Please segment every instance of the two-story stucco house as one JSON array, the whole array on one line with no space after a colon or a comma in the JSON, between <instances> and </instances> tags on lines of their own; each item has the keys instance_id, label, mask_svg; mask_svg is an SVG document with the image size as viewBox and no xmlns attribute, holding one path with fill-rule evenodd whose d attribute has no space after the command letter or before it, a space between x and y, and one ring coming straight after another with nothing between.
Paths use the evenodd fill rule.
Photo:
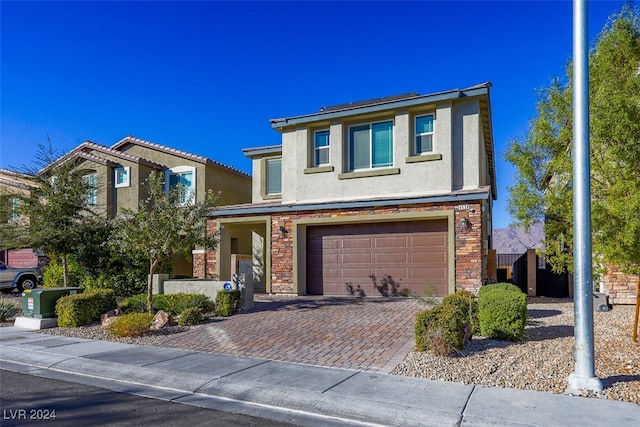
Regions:
<instances>
[{"instance_id":1,"label":"two-story stucco house","mask_svg":"<svg viewBox=\"0 0 640 427\"><path fill-rule=\"evenodd\" d=\"M200 277L217 277L226 281L237 268L237 255L250 256L257 291L306 295L383 295L401 293L447 295L461 288L475 291L481 286L486 275L486 253L491 245L491 212L496 189L489 82L461 90L453 90L425 95L410 94L325 108L315 113L271 120L272 127L282 135L282 145L244 149L244 154L252 159L253 177L252 204L218 207L209 219L209 232L221 235L219 251L199 255L203 268L193 273Z\"/></svg>"},{"instance_id":2,"label":"two-story stucco house","mask_svg":"<svg viewBox=\"0 0 640 427\"><path fill-rule=\"evenodd\" d=\"M88 141L81 144L43 170L47 170L68 161L74 161L74 169L84 177L95 188L87 198L87 203L94 206L96 212L108 218L115 217L121 209L126 208L135 210L147 196L144 183L152 172L163 174L166 188L182 182L189 190L185 196L197 201L203 200L209 189L219 194L219 205L245 203L251 201L251 178L248 174L205 157L172 148L130 136L127 136L110 147ZM193 268L190 262L183 260L174 260L172 275L191 275Z\"/></svg>"}]
</instances>

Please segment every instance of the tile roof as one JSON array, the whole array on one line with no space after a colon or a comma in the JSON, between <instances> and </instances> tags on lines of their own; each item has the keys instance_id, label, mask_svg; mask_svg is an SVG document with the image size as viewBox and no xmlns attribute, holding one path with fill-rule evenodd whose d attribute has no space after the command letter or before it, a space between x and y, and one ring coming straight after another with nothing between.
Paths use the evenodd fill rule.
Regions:
<instances>
[{"instance_id":1,"label":"tile roof","mask_svg":"<svg viewBox=\"0 0 640 427\"><path fill-rule=\"evenodd\" d=\"M243 172L236 168L226 165L203 156L191 153L181 150L165 146L149 141L134 137L134 136L129 135L124 138L113 145L110 149L119 150L127 144L133 144L149 148L169 154L175 155L187 159L221 168L250 179L251 176Z\"/></svg>"}]
</instances>

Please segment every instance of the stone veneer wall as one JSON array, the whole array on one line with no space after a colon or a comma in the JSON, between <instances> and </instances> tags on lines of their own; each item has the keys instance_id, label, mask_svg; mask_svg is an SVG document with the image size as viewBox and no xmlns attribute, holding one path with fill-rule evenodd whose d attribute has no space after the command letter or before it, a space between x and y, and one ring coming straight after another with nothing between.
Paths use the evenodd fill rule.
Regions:
<instances>
[{"instance_id":1,"label":"stone veneer wall","mask_svg":"<svg viewBox=\"0 0 640 427\"><path fill-rule=\"evenodd\" d=\"M463 203L469 207L466 211L457 209L463 202L376 207L315 211L307 211L276 213L272 214L271 233L271 293L294 293L293 261L293 220L317 218L328 218L351 217L361 215L382 215L404 213L412 213L445 210L446 211L455 210L455 290L465 289L475 293L482 286L486 271L483 261L482 236L482 209L481 200ZM205 277L216 277L216 251L207 251L205 260ZM208 222L208 233L216 233L216 218L210 218ZM463 216L468 218L469 227L463 230L460 225L460 221ZM196 254L194 258L194 265L200 265L196 257L205 258L202 254ZM289 232L281 234L279 231L281 225ZM201 277L202 269L197 274L194 267L194 276Z\"/></svg>"},{"instance_id":2,"label":"stone veneer wall","mask_svg":"<svg viewBox=\"0 0 640 427\"><path fill-rule=\"evenodd\" d=\"M613 304L635 304L639 276L635 275L630 275L622 273L617 267L609 267L603 280L604 288L604 292L608 294L610 302Z\"/></svg>"}]
</instances>

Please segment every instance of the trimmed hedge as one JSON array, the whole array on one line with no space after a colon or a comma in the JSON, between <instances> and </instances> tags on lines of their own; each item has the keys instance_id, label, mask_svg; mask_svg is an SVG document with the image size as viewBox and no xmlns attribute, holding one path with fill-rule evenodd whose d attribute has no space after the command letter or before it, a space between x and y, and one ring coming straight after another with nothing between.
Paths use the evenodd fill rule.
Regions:
<instances>
[{"instance_id":1,"label":"trimmed hedge","mask_svg":"<svg viewBox=\"0 0 640 427\"><path fill-rule=\"evenodd\" d=\"M527 295L514 285L506 283L500 283L485 286L480 289L478 298L479 312L480 331L483 336L491 338L515 341L521 341L526 324L527 316Z\"/></svg>"},{"instance_id":2,"label":"trimmed hedge","mask_svg":"<svg viewBox=\"0 0 640 427\"><path fill-rule=\"evenodd\" d=\"M202 313L210 312L214 310L214 304L205 294L193 294L180 293L176 294L158 294L153 296L153 307L154 311L162 310L173 315L178 315L188 308L195 307ZM121 309L126 313L141 313L147 311L147 294L139 294L126 299L121 305Z\"/></svg>"},{"instance_id":3,"label":"trimmed hedge","mask_svg":"<svg viewBox=\"0 0 640 427\"><path fill-rule=\"evenodd\" d=\"M178 325L183 326L191 326L196 325L203 322L204 317L201 311L196 307L190 307L181 312L178 321Z\"/></svg>"},{"instance_id":4,"label":"trimmed hedge","mask_svg":"<svg viewBox=\"0 0 640 427\"><path fill-rule=\"evenodd\" d=\"M216 296L215 307L215 314L219 316L226 317L231 316L236 313L240 311L241 305L241 294L239 290L219 290Z\"/></svg>"},{"instance_id":5,"label":"trimmed hedge","mask_svg":"<svg viewBox=\"0 0 640 427\"><path fill-rule=\"evenodd\" d=\"M440 304L432 309L420 311L416 317L414 333L417 351L430 351L437 355L449 355L455 350L461 350L463 346L463 340L464 334L462 317L455 305L447 304Z\"/></svg>"},{"instance_id":6,"label":"trimmed hedge","mask_svg":"<svg viewBox=\"0 0 640 427\"><path fill-rule=\"evenodd\" d=\"M418 313L414 328L414 334L417 351L429 351L437 355L448 355L457 350L462 350L464 343L464 329L466 325L471 324L474 330L479 328L478 315L478 304L474 296L467 291L461 290L455 294L449 295L443 299L442 303L430 310L425 310Z\"/></svg>"},{"instance_id":7,"label":"trimmed hedge","mask_svg":"<svg viewBox=\"0 0 640 427\"><path fill-rule=\"evenodd\" d=\"M81 293L60 297L56 303L55 311L58 318L57 322L59 327L76 327L86 325L100 320L100 315L117 307L116 298L112 289L96 289Z\"/></svg>"},{"instance_id":8,"label":"trimmed hedge","mask_svg":"<svg viewBox=\"0 0 640 427\"><path fill-rule=\"evenodd\" d=\"M479 321L479 312L478 299L471 292L464 290L460 290L454 294L450 294L443 299L442 304L449 305L454 305L460 311L460 315L463 323L471 323L473 332L475 334L479 334L480 330Z\"/></svg>"},{"instance_id":9,"label":"trimmed hedge","mask_svg":"<svg viewBox=\"0 0 640 427\"><path fill-rule=\"evenodd\" d=\"M154 316L147 313L129 313L115 318L109 325L109 332L116 337L137 337L149 333Z\"/></svg>"}]
</instances>

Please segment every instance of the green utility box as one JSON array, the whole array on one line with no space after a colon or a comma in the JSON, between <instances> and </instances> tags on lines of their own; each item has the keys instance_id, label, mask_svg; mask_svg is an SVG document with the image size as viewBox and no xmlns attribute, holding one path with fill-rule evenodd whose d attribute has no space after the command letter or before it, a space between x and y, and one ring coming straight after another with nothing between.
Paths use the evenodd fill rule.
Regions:
<instances>
[{"instance_id":1,"label":"green utility box","mask_svg":"<svg viewBox=\"0 0 640 427\"><path fill-rule=\"evenodd\" d=\"M55 310L55 306L58 299L65 296L83 292L83 289L79 287L59 287L57 288L38 288L24 291L22 295L23 300L22 302L23 316L35 318L39 319L56 317Z\"/></svg>"}]
</instances>

